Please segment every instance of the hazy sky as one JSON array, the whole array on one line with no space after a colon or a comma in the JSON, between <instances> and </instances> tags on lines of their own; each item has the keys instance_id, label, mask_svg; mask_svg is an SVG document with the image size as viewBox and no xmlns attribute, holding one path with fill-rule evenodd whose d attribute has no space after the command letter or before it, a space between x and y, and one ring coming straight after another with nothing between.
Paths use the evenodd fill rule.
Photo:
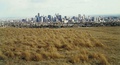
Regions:
<instances>
[{"instance_id":1,"label":"hazy sky","mask_svg":"<svg viewBox=\"0 0 120 65\"><path fill-rule=\"evenodd\" d=\"M47 14L55 15L53 14L58 13L62 15L66 15L68 16L75 15L77 16L79 14L94 15L110 14L120 14L120 0L0 0L0 17L34 17L38 12L42 15L49 15Z\"/></svg>"}]
</instances>

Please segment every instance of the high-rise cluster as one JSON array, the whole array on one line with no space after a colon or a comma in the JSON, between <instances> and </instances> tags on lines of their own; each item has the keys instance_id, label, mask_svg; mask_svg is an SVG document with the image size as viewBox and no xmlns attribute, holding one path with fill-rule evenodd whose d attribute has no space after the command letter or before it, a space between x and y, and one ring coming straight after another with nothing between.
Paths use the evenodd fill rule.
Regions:
<instances>
[{"instance_id":1,"label":"high-rise cluster","mask_svg":"<svg viewBox=\"0 0 120 65\"><path fill-rule=\"evenodd\" d=\"M100 22L104 22L115 21L119 21L120 20L119 17L115 18L116 17L109 17L95 16L85 16L87 15L83 14L84 15L78 14L78 16L70 16L72 17L65 16L61 17L63 16L59 14L55 14L55 16L50 15L46 16L42 15L39 13L33 18L29 19L24 19L21 21L25 21L29 22L27 21L36 22L41 22L39 23L46 22L56 22L69 23L74 23L87 22L97 22L95 23Z\"/></svg>"},{"instance_id":2,"label":"high-rise cluster","mask_svg":"<svg viewBox=\"0 0 120 65\"><path fill-rule=\"evenodd\" d=\"M56 13L54 17L50 15L46 16L41 16L39 12L38 15L35 16L35 21L38 22L65 22L63 23L74 22L72 23L77 22L94 22L92 21L104 22L104 19L101 17L96 17L98 18L88 16L87 18L84 14L83 16L80 14L77 15L79 16L74 16L70 17L66 16L62 17L62 15L57 14Z\"/></svg>"}]
</instances>

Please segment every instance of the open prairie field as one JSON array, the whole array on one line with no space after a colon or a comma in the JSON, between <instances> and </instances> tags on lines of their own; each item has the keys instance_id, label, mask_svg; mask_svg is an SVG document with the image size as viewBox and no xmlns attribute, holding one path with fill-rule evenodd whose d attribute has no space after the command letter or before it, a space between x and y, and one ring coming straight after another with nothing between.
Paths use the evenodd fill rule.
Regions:
<instances>
[{"instance_id":1,"label":"open prairie field","mask_svg":"<svg viewBox=\"0 0 120 65\"><path fill-rule=\"evenodd\" d=\"M82 27L78 28L49 28L51 29L47 28L0 28L0 65L120 65L120 27Z\"/></svg>"}]
</instances>

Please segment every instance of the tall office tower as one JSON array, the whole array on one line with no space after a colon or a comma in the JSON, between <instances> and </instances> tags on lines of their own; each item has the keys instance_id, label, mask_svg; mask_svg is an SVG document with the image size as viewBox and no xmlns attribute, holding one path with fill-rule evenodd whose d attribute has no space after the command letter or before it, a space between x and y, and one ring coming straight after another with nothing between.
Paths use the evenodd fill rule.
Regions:
<instances>
[{"instance_id":1,"label":"tall office tower","mask_svg":"<svg viewBox=\"0 0 120 65\"><path fill-rule=\"evenodd\" d=\"M59 14L58 19L61 23L62 21L62 16L60 15Z\"/></svg>"},{"instance_id":2,"label":"tall office tower","mask_svg":"<svg viewBox=\"0 0 120 65\"><path fill-rule=\"evenodd\" d=\"M62 21L62 16L60 15L58 14L60 13L56 14L55 14L58 21Z\"/></svg>"},{"instance_id":3,"label":"tall office tower","mask_svg":"<svg viewBox=\"0 0 120 65\"><path fill-rule=\"evenodd\" d=\"M43 22L47 22L48 19L45 15L43 18Z\"/></svg>"},{"instance_id":4,"label":"tall office tower","mask_svg":"<svg viewBox=\"0 0 120 65\"><path fill-rule=\"evenodd\" d=\"M55 17L51 16L51 22L53 22L54 18Z\"/></svg>"},{"instance_id":5,"label":"tall office tower","mask_svg":"<svg viewBox=\"0 0 120 65\"><path fill-rule=\"evenodd\" d=\"M48 20L49 20L47 16L45 16L46 22L48 22Z\"/></svg>"},{"instance_id":6,"label":"tall office tower","mask_svg":"<svg viewBox=\"0 0 120 65\"><path fill-rule=\"evenodd\" d=\"M59 16L59 14L55 14L55 17L58 18Z\"/></svg>"},{"instance_id":7,"label":"tall office tower","mask_svg":"<svg viewBox=\"0 0 120 65\"><path fill-rule=\"evenodd\" d=\"M95 19L95 22L98 22L99 20L99 18L97 16Z\"/></svg>"},{"instance_id":8,"label":"tall office tower","mask_svg":"<svg viewBox=\"0 0 120 65\"><path fill-rule=\"evenodd\" d=\"M56 22L57 20L57 18L55 17L53 17L53 22Z\"/></svg>"},{"instance_id":9,"label":"tall office tower","mask_svg":"<svg viewBox=\"0 0 120 65\"><path fill-rule=\"evenodd\" d=\"M64 17L67 21L68 17L67 16Z\"/></svg>"},{"instance_id":10,"label":"tall office tower","mask_svg":"<svg viewBox=\"0 0 120 65\"><path fill-rule=\"evenodd\" d=\"M82 18L80 13L79 15L78 13L78 21L80 22Z\"/></svg>"},{"instance_id":11,"label":"tall office tower","mask_svg":"<svg viewBox=\"0 0 120 65\"><path fill-rule=\"evenodd\" d=\"M52 17L53 16L49 15L48 16L49 21L52 21Z\"/></svg>"},{"instance_id":12,"label":"tall office tower","mask_svg":"<svg viewBox=\"0 0 120 65\"><path fill-rule=\"evenodd\" d=\"M40 17L40 13L38 13L38 17Z\"/></svg>"},{"instance_id":13,"label":"tall office tower","mask_svg":"<svg viewBox=\"0 0 120 65\"><path fill-rule=\"evenodd\" d=\"M81 18L81 14L78 14L78 18Z\"/></svg>"},{"instance_id":14,"label":"tall office tower","mask_svg":"<svg viewBox=\"0 0 120 65\"><path fill-rule=\"evenodd\" d=\"M55 17L53 17L53 22L55 22Z\"/></svg>"},{"instance_id":15,"label":"tall office tower","mask_svg":"<svg viewBox=\"0 0 120 65\"><path fill-rule=\"evenodd\" d=\"M91 21L94 22L95 17L93 17L92 16Z\"/></svg>"},{"instance_id":16,"label":"tall office tower","mask_svg":"<svg viewBox=\"0 0 120 65\"><path fill-rule=\"evenodd\" d=\"M36 18L38 18L38 22L40 22L40 13L38 13L38 17Z\"/></svg>"},{"instance_id":17,"label":"tall office tower","mask_svg":"<svg viewBox=\"0 0 120 65\"><path fill-rule=\"evenodd\" d=\"M40 22L40 14L38 13L39 14L35 16L36 20L36 22Z\"/></svg>"},{"instance_id":18,"label":"tall office tower","mask_svg":"<svg viewBox=\"0 0 120 65\"><path fill-rule=\"evenodd\" d=\"M83 19L85 19L85 13L83 16Z\"/></svg>"},{"instance_id":19,"label":"tall office tower","mask_svg":"<svg viewBox=\"0 0 120 65\"><path fill-rule=\"evenodd\" d=\"M43 22L43 16L40 17L40 22Z\"/></svg>"},{"instance_id":20,"label":"tall office tower","mask_svg":"<svg viewBox=\"0 0 120 65\"><path fill-rule=\"evenodd\" d=\"M85 16L84 14L82 17L82 22L85 22L86 21Z\"/></svg>"},{"instance_id":21,"label":"tall office tower","mask_svg":"<svg viewBox=\"0 0 120 65\"><path fill-rule=\"evenodd\" d=\"M88 16L87 20L89 23L91 19L90 16Z\"/></svg>"},{"instance_id":22,"label":"tall office tower","mask_svg":"<svg viewBox=\"0 0 120 65\"><path fill-rule=\"evenodd\" d=\"M96 22L97 20L97 18L96 17L92 17L91 20L92 22Z\"/></svg>"},{"instance_id":23,"label":"tall office tower","mask_svg":"<svg viewBox=\"0 0 120 65\"><path fill-rule=\"evenodd\" d=\"M36 14L35 19L36 17L36 22L39 22L38 16Z\"/></svg>"}]
</instances>

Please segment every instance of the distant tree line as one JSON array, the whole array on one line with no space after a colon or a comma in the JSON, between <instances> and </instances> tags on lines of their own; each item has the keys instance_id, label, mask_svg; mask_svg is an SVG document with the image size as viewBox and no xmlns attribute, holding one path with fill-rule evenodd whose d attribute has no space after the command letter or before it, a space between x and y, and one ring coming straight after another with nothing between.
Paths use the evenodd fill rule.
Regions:
<instances>
[{"instance_id":1,"label":"distant tree line","mask_svg":"<svg viewBox=\"0 0 120 65\"><path fill-rule=\"evenodd\" d=\"M60 22L54 23L40 23L34 22L36 23L30 22L7 22L3 24L0 24L0 27L14 27L25 28L23 27L28 28L58 28L71 27L93 27L106 26L120 26L120 22L101 22L97 23L93 22L87 22L73 23L64 23Z\"/></svg>"}]
</instances>

